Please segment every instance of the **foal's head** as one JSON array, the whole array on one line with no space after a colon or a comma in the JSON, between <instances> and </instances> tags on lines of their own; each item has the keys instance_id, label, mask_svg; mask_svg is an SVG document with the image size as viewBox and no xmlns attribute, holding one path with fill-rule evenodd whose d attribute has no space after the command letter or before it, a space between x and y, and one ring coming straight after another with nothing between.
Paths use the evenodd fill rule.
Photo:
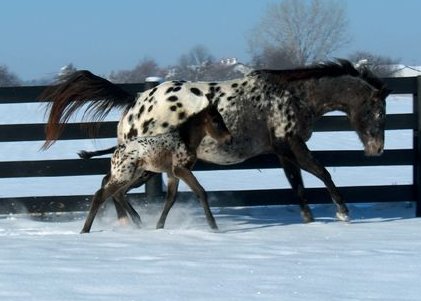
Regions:
<instances>
[{"instance_id":1,"label":"foal's head","mask_svg":"<svg viewBox=\"0 0 421 301\"><path fill-rule=\"evenodd\" d=\"M191 135L195 136L195 138L201 141L205 135L208 135L214 139L219 143L229 143L233 140L231 134L225 124L222 117L215 106L210 106L191 118L190 124L185 126L191 127L190 129Z\"/></svg>"}]
</instances>

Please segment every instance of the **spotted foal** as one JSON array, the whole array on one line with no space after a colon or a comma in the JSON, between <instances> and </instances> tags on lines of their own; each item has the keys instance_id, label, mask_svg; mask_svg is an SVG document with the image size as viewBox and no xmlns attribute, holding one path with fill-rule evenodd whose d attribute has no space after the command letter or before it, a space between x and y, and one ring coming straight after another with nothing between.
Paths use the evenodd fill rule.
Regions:
<instances>
[{"instance_id":1,"label":"spotted foal","mask_svg":"<svg viewBox=\"0 0 421 301\"><path fill-rule=\"evenodd\" d=\"M154 136L142 137L137 137L119 145L112 156L110 173L104 184L94 195L88 215L81 233L86 233L90 231L94 219L100 205L109 197L114 197L130 215L136 224L140 226L140 217L124 197L125 192L136 182L144 178L148 178L150 173L166 172L168 176L168 188L163 211L157 224L157 228L163 228L168 214L175 201L175 197L178 189L179 178L184 181L198 197L204 209L208 224L213 230L218 228L209 207L206 192L194 176L191 170L197 160L196 150L204 137L208 134L220 143L230 143L232 139L231 135L215 106L210 106L199 113L191 117L177 128L167 133Z\"/></svg>"}]
</instances>

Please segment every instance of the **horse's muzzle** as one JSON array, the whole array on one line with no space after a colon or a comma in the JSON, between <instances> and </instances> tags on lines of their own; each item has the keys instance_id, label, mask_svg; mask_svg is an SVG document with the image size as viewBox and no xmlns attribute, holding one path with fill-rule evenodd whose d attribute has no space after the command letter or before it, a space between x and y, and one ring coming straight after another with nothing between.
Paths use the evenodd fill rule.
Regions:
<instances>
[{"instance_id":1,"label":"horse's muzzle","mask_svg":"<svg viewBox=\"0 0 421 301\"><path fill-rule=\"evenodd\" d=\"M384 142L383 140L379 141L381 140L372 139L365 144L365 148L364 151L366 156L379 156L383 153L384 147Z\"/></svg>"}]
</instances>

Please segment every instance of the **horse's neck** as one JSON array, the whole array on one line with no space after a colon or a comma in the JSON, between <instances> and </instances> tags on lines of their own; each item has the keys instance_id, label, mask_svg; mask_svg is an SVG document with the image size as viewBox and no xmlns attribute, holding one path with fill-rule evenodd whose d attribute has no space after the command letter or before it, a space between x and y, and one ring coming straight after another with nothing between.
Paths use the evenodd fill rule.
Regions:
<instances>
[{"instance_id":1,"label":"horse's neck","mask_svg":"<svg viewBox=\"0 0 421 301\"><path fill-rule=\"evenodd\" d=\"M341 111L347 114L356 106L360 105L362 93L367 93L368 90L361 91L360 88L358 92L354 87L356 78L352 78L343 76L345 77L329 77L301 83L307 87L302 90L302 96L315 118L317 118L329 112L336 111ZM361 93L358 96L357 93Z\"/></svg>"}]
</instances>

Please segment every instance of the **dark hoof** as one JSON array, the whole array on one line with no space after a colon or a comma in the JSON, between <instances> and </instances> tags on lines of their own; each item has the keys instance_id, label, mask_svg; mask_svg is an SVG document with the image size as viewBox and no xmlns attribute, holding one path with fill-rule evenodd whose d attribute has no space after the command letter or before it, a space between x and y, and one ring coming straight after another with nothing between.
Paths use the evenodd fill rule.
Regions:
<instances>
[{"instance_id":1,"label":"dark hoof","mask_svg":"<svg viewBox=\"0 0 421 301\"><path fill-rule=\"evenodd\" d=\"M164 223L161 223L159 222L156 227L156 229L163 229L164 227Z\"/></svg>"},{"instance_id":2,"label":"dark hoof","mask_svg":"<svg viewBox=\"0 0 421 301\"><path fill-rule=\"evenodd\" d=\"M304 223L310 223L314 222L314 219L312 213L308 211L306 212L307 211L302 211L301 214L302 218Z\"/></svg>"}]
</instances>

